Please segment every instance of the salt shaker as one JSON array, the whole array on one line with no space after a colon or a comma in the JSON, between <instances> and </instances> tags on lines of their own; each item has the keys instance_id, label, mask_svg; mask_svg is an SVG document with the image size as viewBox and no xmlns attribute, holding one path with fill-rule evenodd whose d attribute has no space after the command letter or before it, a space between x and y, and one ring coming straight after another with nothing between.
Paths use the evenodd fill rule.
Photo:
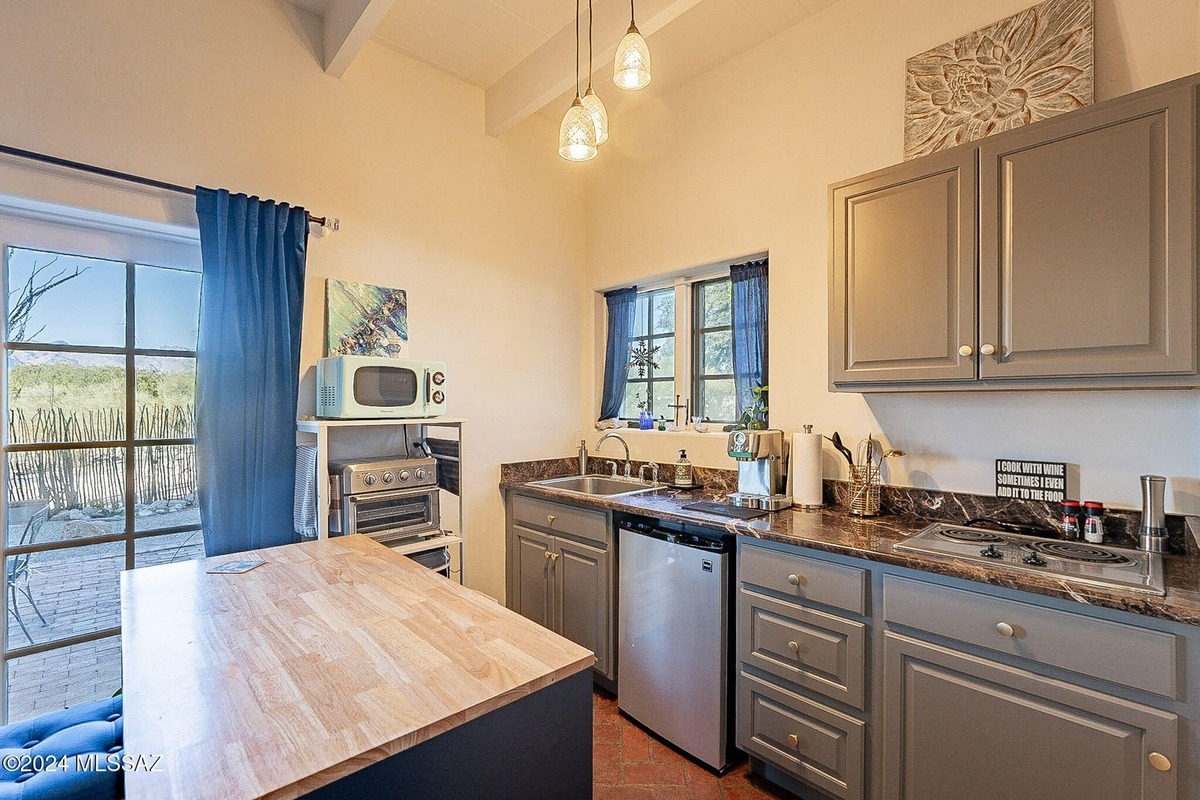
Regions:
<instances>
[{"instance_id":1,"label":"salt shaker","mask_svg":"<svg viewBox=\"0 0 1200 800\"><path fill-rule=\"evenodd\" d=\"M1083 529L1084 538L1088 543L1101 544L1104 539L1104 528L1103 521L1104 507L1102 503L1094 502L1084 502L1085 517Z\"/></svg>"}]
</instances>

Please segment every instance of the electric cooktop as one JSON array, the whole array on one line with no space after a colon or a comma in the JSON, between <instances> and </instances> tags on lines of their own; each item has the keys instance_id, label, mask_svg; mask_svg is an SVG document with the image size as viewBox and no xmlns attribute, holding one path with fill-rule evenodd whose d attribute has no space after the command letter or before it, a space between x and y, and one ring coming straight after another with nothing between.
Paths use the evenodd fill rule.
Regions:
<instances>
[{"instance_id":1,"label":"electric cooktop","mask_svg":"<svg viewBox=\"0 0 1200 800\"><path fill-rule=\"evenodd\" d=\"M1070 582L1103 588L1159 595L1165 595L1161 554L1075 541L1052 539L943 523L934 523L893 546L896 551L906 551L1037 574Z\"/></svg>"}]
</instances>

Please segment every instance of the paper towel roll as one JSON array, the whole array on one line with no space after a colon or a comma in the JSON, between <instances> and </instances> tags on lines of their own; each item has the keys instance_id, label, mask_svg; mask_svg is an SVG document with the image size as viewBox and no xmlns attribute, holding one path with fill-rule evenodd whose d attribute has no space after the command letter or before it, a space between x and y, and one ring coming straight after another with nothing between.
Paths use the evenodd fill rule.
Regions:
<instances>
[{"instance_id":1,"label":"paper towel roll","mask_svg":"<svg viewBox=\"0 0 1200 800\"><path fill-rule=\"evenodd\" d=\"M791 460L789 473L792 477L792 498L795 506L806 507L817 507L823 505L822 462L822 434L797 432L792 435Z\"/></svg>"}]
</instances>

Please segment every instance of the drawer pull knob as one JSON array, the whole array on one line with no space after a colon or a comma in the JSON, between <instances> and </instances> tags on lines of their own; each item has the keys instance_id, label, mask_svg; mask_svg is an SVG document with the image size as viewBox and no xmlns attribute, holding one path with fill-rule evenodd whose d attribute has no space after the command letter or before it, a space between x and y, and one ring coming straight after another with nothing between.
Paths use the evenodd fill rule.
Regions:
<instances>
[{"instance_id":1,"label":"drawer pull knob","mask_svg":"<svg viewBox=\"0 0 1200 800\"><path fill-rule=\"evenodd\" d=\"M789 734L787 737L787 742L790 747L795 748L799 748L799 740L797 734Z\"/></svg>"},{"instance_id":2,"label":"drawer pull knob","mask_svg":"<svg viewBox=\"0 0 1200 800\"><path fill-rule=\"evenodd\" d=\"M789 574L787 577L787 582L793 586L798 586L800 583L800 577L795 574Z\"/></svg>"},{"instance_id":3,"label":"drawer pull knob","mask_svg":"<svg viewBox=\"0 0 1200 800\"><path fill-rule=\"evenodd\" d=\"M552 514L548 514L547 517L548 525L552 525L556 517L556 516Z\"/></svg>"},{"instance_id":4,"label":"drawer pull knob","mask_svg":"<svg viewBox=\"0 0 1200 800\"><path fill-rule=\"evenodd\" d=\"M962 345L958 351L960 356L967 357L971 356L973 353L973 348L969 345Z\"/></svg>"},{"instance_id":5,"label":"drawer pull knob","mask_svg":"<svg viewBox=\"0 0 1200 800\"><path fill-rule=\"evenodd\" d=\"M800 649L798 642L794 641L789 641L787 645L790 650L794 653L798 654Z\"/></svg>"},{"instance_id":6,"label":"drawer pull knob","mask_svg":"<svg viewBox=\"0 0 1200 800\"><path fill-rule=\"evenodd\" d=\"M548 553L548 555L552 563L557 561L559 554L555 553Z\"/></svg>"},{"instance_id":7,"label":"drawer pull knob","mask_svg":"<svg viewBox=\"0 0 1200 800\"><path fill-rule=\"evenodd\" d=\"M1170 770L1172 766L1170 759L1161 753L1157 752L1151 752L1148 757L1148 761L1153 768L1159 771L1165 772Z\"/></svg>"},{"instance_id":8,"label":"drawer pull knob","mask_svg":"<svg viewBox=\"0 0 1200 800\"><path fill-rule=\"evenodd\" d=\"M544 555L545 559L549 560L550 559L552 554L548 551L544 551Z\"/></svg>"},{"instance_id":9,"label":"drawer pull knob","mask_svg":"<svg viewBox=\"0 0 1200 800\"><path fill-rule=\"evenodd\" d=\"M980 348L980 353L985 356L991 356L996 352L996 348L990 344L983 344Z\"/></svg>"},{"instance_id":10,"label":"drawer pull knob","mask_svg":"<svg viewBox=\"0 0 1200 800\"><path fill-rule=\"evenodd\" d=\"M1002 636L1008 638L1013 637L1015 633L1015 630L1013 626L1005 622L999 622L996 626L996 631Z\"/></svg>"}]
</instances>

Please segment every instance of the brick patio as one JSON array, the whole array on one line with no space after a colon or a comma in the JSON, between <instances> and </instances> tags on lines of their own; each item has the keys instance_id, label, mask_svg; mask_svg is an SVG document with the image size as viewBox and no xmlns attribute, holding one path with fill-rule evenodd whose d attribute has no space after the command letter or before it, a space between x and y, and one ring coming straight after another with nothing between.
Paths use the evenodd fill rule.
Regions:
<instances>
[{"instance_id":1,"label":"brick patio","mask_svg":"<svg viewBox=\"0 0 1200 800\"><path fill-rule=\"evenodd\" d=\"M41 644L120 625L119 576L125 565L125 543L116 542L31 554L27 584L33 604L18 590L16 608L29 634L28 639L11 609L8 615L8 646L10 650L26 647L31 643ZM9 721L15 721L112 695L121 685L120 636L112 636L101 640L14 659L8 662ZM139 567L204 557L200 531L154 537L136 542L135 563ZM45 542L59 538L52 526L63 523L46 522ZM158 517L155 522L165 526L183 522Z\"/></svg>"}]
</instances>

